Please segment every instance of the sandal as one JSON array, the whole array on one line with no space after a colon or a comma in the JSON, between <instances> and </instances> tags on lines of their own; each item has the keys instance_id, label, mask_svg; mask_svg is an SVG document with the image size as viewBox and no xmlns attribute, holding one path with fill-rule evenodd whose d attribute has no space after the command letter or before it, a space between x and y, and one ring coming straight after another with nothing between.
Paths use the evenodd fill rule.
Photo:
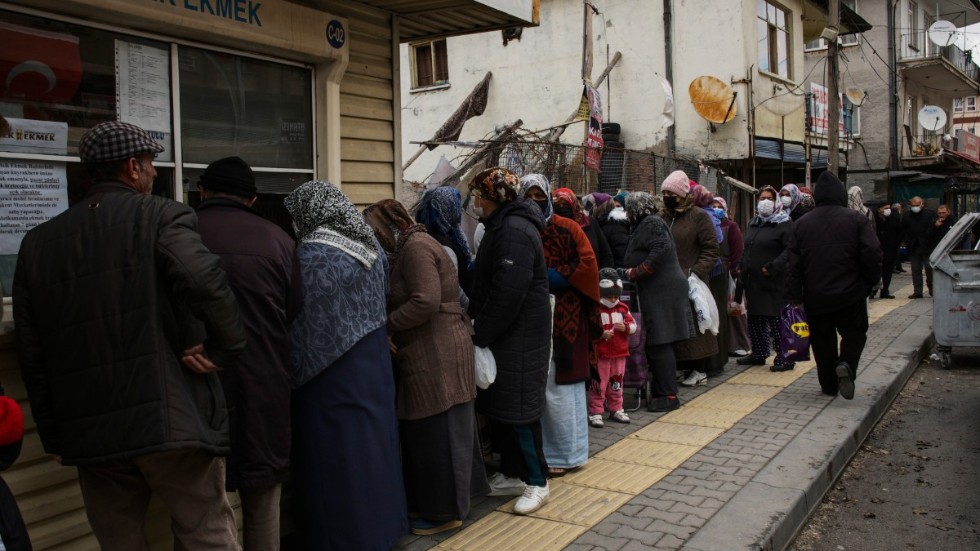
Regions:
<instances>
[{"instance_id":1,"label":"sandal","mask_svg":"<svg viewBox=\"0 0 980 551\"><path fill-rule=\"evenodd\" d=\"M564 476L571 469L559 468L548 468L548 473L549 477L555 478Z\"/></svg>"}]
</instances>

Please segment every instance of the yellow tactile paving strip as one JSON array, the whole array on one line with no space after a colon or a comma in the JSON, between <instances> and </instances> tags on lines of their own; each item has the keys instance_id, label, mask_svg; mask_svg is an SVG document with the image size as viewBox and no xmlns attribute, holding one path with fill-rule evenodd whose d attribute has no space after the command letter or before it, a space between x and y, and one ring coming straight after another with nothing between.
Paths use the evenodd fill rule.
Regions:
<instances>
[{"instance_id":1,"label":"yellow tactile paving strip","mask_svg":"<svg viewBox=\"0 0 980 551\"><path fill-rule=\"evenodd\" d=\"M550 502L529 517L511 514L516 499L505 504L440 544L434 549L462 551L544 551L561 550L607 516L654 484L775 395L815 367L812 361L798 364L791 372L770 373L767 366L756 366L746 370L685 404L681 409L669 413L592 457L586 465L561 479L550 481ZM907 303L910 299L876 300L870 304L870 322L874 323L893 310ZM911 293L911 285L894 292L898 297Z\"/></svg>"}]
</instances>

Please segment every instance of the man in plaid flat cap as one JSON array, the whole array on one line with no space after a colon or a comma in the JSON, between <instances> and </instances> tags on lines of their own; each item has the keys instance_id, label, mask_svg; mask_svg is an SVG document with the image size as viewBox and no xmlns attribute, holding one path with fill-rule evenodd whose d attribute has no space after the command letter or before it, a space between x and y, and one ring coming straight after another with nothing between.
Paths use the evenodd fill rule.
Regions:
<instances>
[{"instance_id":1,"label":"man in plaid flat cap","mask_svg":"<svg viewBox=\"0 0 980 551\"><path fill-rule=\"evenodd\" d=\"M162 149L147 132L129 123L107 122L94 127L81 138L79 154L94 182L84 197L65 212L29 231L22 241L14 279L13 296L20 365L43 449L65 465L76 466L88 518L103 551L147 549L143 528L150 495L155 492L169 508L177 548L239 550L233 515L224 490L225 467L222 457L228 453L228 415L216 370L231 365L246 344L236 302L217 258L202 243L193 209L150 193L156 173L151 161Z\"/></svg>"}]
</instances>

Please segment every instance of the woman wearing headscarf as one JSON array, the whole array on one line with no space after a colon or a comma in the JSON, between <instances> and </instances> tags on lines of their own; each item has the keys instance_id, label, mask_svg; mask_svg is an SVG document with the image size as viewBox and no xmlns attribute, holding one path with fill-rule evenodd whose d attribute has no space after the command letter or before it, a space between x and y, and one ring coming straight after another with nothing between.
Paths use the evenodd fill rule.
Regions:
<instances>
[{"instance_id":1,"label":"woman wearing headscarf","mask_svg":"<svg viewBox=\"0 0 980 551\"><path fill-rule=\"evenodd\" d=\"M794 210L794 212L798 213L796 218L794 220L813 210L816 206L816 204L812 193L809 188L805 187L800 188L801 195L800 202Z\"/></svg>"},{"instance_id":2,"label":"woman wearing headscarf","mask_svg":"<svg viewBox=\"0 0 980 551\"><path fill-rule=\"evenodd\" d=\"M475 427L474 400L476 396L472 326L458 299L458 282L453 260L423 224L415 223L401 203L388 198L366 208L364 216L389 257L390 285L387 326L392 346L396 379L396 405L400 426L402 461L411 530L415 535L428 535L458 528L469 513L471 496L484 494L489 491L485 475L483 459Z\"/></svg>"},{"instance_id":3,"label":"woman wearing headscarf","mask_svg":"<svg viewBox=\"0 0 980 551\"><path fill-rule=\"evenodd\" d=\"M858 212L868 219L872 224L872 228L874 228L875 217L874 212L865 205L863 199L863 190L858 186L852 186L848 191L848 206L850 209Z\"/></svg>"},{"instance_id":4,"label":"woman wearing headscarf","mask_svg":"<svg viewBox=\"0 0 980 551\"><path fill-rule=\"evenodd\" d=\"M719 245L714 226L708 214L701 208L695 207L687 175L679 170L668 175L661 187L664 205L660 213L673 237L680 266L685 275L694 274L707 284L710 279L709 275L715 267L719 256ZM686 386L705 384L712 357L718 352L718 340L708 330L674 345L679 370L688 371L688 375L682 383Z\"/></svg>"},{"instance_id":5,"label":"woman wearing headscarf","mask_svg":"<svg viewBox=\"0 0 980 551\"><path fill-rule=\"evenodd\" d=\"M388 550L409 530L399 452L394 379L385 326L388 285L387 262L371 230L353 204L332 183L316 180L303 184L284 199L300 243L297 252L304 289L304 307L289 329L292 345L292 408L293 442L291 472L298 547L304 549L341 550Z\"/></svg>"},{"instance_id":6,"label":"woman wearing headscarf","mask_svg":"<svg viewBox=\"0 0 980 551\"><path fill-rule=\"evenodd\" d=\"M787 213L794 222L796 220L811 209L804 208L800 208L803 198L803 194L800 189L795 184L787 183L780 189L778 200L783 211Z\"/></svg>"},{"instance_id":7,"label":"woman wearing headscarf","mask_svg":"<svg viewBox=\"0 0 980 551\"><path fill-rule=\"evenodd\" d=\"M427 191L420 200L416 212L416 221L424 225L430 235L447 250L456 265L459 285L465 296L460 296L466 308L468 301L468 297L472 284L474 264L469 244L461 228L462 210L461 193L454 187L442 186Z\"/></svg>"},{"instance_id":8,"label":"woman wearing headscarf","mask_svg":"<svg viewBox=\"0 0 980 551\"><path fill-rule=\"evenodd\" d=\"M713 207L721 211L721 228L724 234L720 249L720 254L728 267L728 274L732 281L738 282L744 250L744 239L740 227L728 215L728 204L722 197L715 196L713 200ZM746 314L742 311L739 315L727 315L728 329L728 354L742 356L746 355L751 346L748 334ZM726 309L719 312L722 316L727 311L727 304ZM734 293L734 289L728 289L730 295Z\"/></svg>"},{"instance_id":9,"label":"woman wearing headscarf","mask_svg":"<svg viewBox=\"0 0 980 551\"><path fill-rule=\"evenodd\" d=\"M691 194L695 206L702 208L708 215L715 227L715 231L719 246L719 256L710 272L708 285L720 317L727 311L729 286L728 281L729 267L720 251L725 246L724 239L725 232L722 228L723 211L714 207L714 197L712 193L692 180L691 185ZM706 374L710 376L716 376L722 373L728 361L728 325L722 317L719 321L719 328L717 336L718 350L708 364Z\"/></svg>"},{"instance_id":10,"label":"woman wearing headscarf","mask_svg":"<svg viewBox=\"0 0 980 551\"><path fill-rule=\"evenodd\" d=\"M606 193L600 192L594 192L584 196L582 199L582 204L585 212L589 217L593 216L594 209L599 206L610 200L612 196Z\"/></svg>"},{"instance_id":11,"label":"woman wearing headscarf","mask_svg":"<svg viewBox=\"0 0 980 551\"><path fill-rule=\"evenodd\" d=\"M600 269L606 267L613 267L613 256L608 242L598 224L583 212L574 192L568 188L558 188L553 193L552 198L554 213L566 218L576 221L583 230L587 237L595 255Z\"/></svg>"},{"instance_id":12,"label":"woman wearing headscarf","mask_svg":"<svg viewBox=\"0 0 980 551\"><path fill-rule=\"evenodd\" d=\"M613 259L613 266L617 268L625 268L624 259L630 237L630 228L625 209L612 199L597 206L593 212L592 219L597 222L610 248Z\"/></svg>"},{"instance_id":13,"label":"woman wearing headscarf","mask_svg":"<svg viewBox=\"0 0 980 551\"><path fill-rule=\"evenodd\" d=\"M551 332L551 311L549 303L547 268L540 233L544 228L544 221L537 206L518 199L519 180L511 171L497 167L480 172L469 184L474 210L485 225L485 234L476 256L473 287L468 312L474 322L474 345L491 349L497 365L496 381L487 389L478 391L477 410L493 421L494 446L500 454L500 471L490 479L491 495L520 495L513 511L519 514L527 514L536 510L548 501L547 464L543 450L541 420L545 405L545 393Z\"/></svg>"},{"instance_id":14,"label":"woman wearing headscarf","mask_svg":"<svg viewBox=\"0 0 980 551\"><path fill-rule=\"evenodd\" d=\"M544 175L530 174L521 178L520 196L532 200L539 206L546 222L542 235L543 249L548 268L549 289L555 300L552 334L553 353L547 384L545 411L542 421L543 443L550 474L557 477L588 462L588 448L587 400L585 382L590 380L593 370L593 342L602 332L597 320L599 295L598 269L595 255L585 233L574 220L554 214L549 182Z\"/></svg>"},{"instance_id":15,"label":"woman wearing headscarf","mask_svg":"<svg viewBox=\"0 0 980 551\"><path fill-rule=\"evenodd\" d=\"M688 292L688 283L678 261L674 240L664 220L656 215L660 208L652 195L645 192L633 192L626 199L628 216L633 229L625 259L628 268L623 270L624 278L634 282L638 289L639 303L646 336L645 351L651 376L650 393L647 405L647 411L664 412L680 407L677 382L677 366L674 349L674 343L687 340L696 333Z\"/></svg>"},{"instance_id":16,"label":"woman wearing headscarf","mask_svg":"<svg viewBox=\"0 0 980 551\"><path fill-rule=\"evenodd\" d=\"M765 186L760 190L755 217L751 220L746 234L741 276L747 305L748 325L751 343L751 354L736 361L741 365L765 365L771 347L776 356L771 371L785 371L793 369L794 365L783 361L781 354L781 336L779 326L780 313L785 304L784 293L784 283L789 257L788 248L794 227L789 215L783 208L773 187Z\"/></svg>"}]
</instances>

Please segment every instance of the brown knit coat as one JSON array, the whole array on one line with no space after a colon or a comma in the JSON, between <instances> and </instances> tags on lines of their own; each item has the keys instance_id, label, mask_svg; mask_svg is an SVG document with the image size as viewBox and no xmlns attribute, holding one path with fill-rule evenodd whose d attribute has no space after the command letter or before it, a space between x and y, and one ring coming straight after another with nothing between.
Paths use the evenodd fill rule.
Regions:
<instances>
[{"instance_id":1,"label":"brown knit coat","mask_svg":"<svg viewBox=\"0 0 980 551\"><path fill-rule=\"evenodd\" d=\"M416 420L443 412L454 406L474 399L476 395L474 376L474 351L471 322L459 302L459 285L453 263L442 246L428 234L420 232L411 235L401 249L391 271L391 289L388 324L389 335L397 348L394 358L397 382L397 415L401 420Z\"/></svg>"}]
</instances>

